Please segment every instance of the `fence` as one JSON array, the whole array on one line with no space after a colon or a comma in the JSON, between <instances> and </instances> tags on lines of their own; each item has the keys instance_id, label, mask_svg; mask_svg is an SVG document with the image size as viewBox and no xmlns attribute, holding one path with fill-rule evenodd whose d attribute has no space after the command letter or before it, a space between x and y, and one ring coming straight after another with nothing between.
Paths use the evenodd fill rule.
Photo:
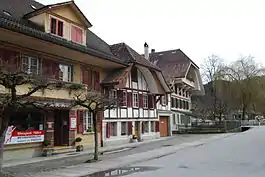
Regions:
<instances>
[{"instance_id":1,"label":"fence","mask_svg":"<svg viewBox=\"0 0 265 177\"><path fill-rule=\"evenodd\" d=\"M263 125L261 126L265 125L265 120L257 121L259 120L242 120L241 122L241 126L260 126Z\"/></svg>"}]
</instances>

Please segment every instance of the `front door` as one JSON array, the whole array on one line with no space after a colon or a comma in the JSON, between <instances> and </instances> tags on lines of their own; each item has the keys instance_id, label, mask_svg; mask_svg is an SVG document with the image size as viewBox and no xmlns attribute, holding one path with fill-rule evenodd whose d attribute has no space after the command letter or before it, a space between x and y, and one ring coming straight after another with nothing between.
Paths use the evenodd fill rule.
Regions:
<instances>
[{"instance_id":1,"label":"front door","mask_svg":"<svg viewBox=\"0 0 265 177\"><path fill-rule=\"evenodd\" d=\"M139 129L140 123L141 122L137 121L135 123L135 134L138 138L139 136Z\"/></svg>"},{"instance_id":2,"label":"front door","mask_svg":"<svg viewBox=\"0 0 265 177\"><path fill-rule=\"evenodd\" d=\"M169 136L168 131L169 133L168 125L168 121L169 117L160 117L160 122L159 124L160 128L159 126L160 130L160 136L163 137Z\"/></svg>"},{"instance_id":3,"label":"front door","mask_svg":"<svg viewBox=\"0 0 265 177\"><path fill-rule=\"evenodd\" d=\"M69 144L69 111L67 110L56 110L55 112L54 129L54 145L57 146L68 146Z\"/></svg>"}]
</instances>

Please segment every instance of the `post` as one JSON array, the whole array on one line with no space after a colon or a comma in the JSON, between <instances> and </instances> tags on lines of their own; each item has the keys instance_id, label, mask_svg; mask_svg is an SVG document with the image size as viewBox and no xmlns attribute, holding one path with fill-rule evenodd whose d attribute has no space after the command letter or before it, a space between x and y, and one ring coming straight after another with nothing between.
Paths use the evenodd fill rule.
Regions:
<instances>
[{"instance_id":1,"label":"post","mask_svg":"<svg viewBox=\"0 0 265 177\"><path fill-rule=\"evenodd\" d=\"M98 159L98 130L97 123L97 119L96 115L97 117L97 112L95 111L92 112L93 116L93 120L94 134L94 160L97 161Z\"/></svg>"}]
</instances>

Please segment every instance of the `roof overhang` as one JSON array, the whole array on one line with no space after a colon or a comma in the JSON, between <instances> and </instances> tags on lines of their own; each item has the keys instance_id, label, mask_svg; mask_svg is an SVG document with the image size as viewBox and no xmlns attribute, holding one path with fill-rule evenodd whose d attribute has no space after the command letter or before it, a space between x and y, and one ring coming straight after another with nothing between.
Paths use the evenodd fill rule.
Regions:
<instances>
[{"instance_id":1,"label":"roof overhang","mask_svg":"<svg viewBox=\"0 0 265 177\"><path fill-rule=\"evenodd\" d=\"M57 58L61 60L64 59L67 61L80 62L86 64L109 69L114 68L118 68L126 66L123 62L107 56L107 54L102 53L98 51L81 46L76 46L68 44L65 40L60 43L56 40L51 40L54 38L44 37L44 35L50 35L48 34L43 34L43 36L35 35L34 31L37 31L32 29L33 30L31 36L22 33L23 29L19 28L18 30L22 30L21 32L15 32L12 30L1 28L1 22L0 25L0 42L2 46L6 46L12 49L17 49L30 52L34 51L34 53L42 56L46 55L52 58Z\"/></svg>"},{"instance_id":2,"label":"roof overhang","mask_svg":"<svg viewBox=\"0 0 265 177\"><path fill-rule=\"evenodd\" d=\"M65 2L49 5L43 7L34 11L24 15L24 18L28 19L30 18L46 12L50 11L54 9L63 7L68 6L72 8L76 13L78 16L83 22L87 28L93 27L92 26L92 25L88 20L86 17L74 2L75 1L69 1Z\"/></svg>"}]
</instances>

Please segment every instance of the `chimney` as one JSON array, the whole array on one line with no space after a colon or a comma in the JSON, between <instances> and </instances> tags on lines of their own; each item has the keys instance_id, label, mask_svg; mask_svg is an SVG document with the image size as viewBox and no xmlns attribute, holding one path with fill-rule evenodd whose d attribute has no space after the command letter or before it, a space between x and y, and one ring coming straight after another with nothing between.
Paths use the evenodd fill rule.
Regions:
<instances>
[{"instance_id":1,"label":"chimney","mask_svg":"<svg viewBox=\"0 0 265 177\"><path fill-rule=\"evenodd\" d=\"M151 49L151 54L154 54L155 53L155 49Z\"/></svg>"},{"instance_id":2,"label":"chimney","mask_svg":"<svg viewBox=\"0 0 265 177\"><path fill-rule=\"evenodd\" d=\"M149 47L147 43L145 41L144 48L144 53L145 59L149 60Z\"/></svg>"}]
</instances>

